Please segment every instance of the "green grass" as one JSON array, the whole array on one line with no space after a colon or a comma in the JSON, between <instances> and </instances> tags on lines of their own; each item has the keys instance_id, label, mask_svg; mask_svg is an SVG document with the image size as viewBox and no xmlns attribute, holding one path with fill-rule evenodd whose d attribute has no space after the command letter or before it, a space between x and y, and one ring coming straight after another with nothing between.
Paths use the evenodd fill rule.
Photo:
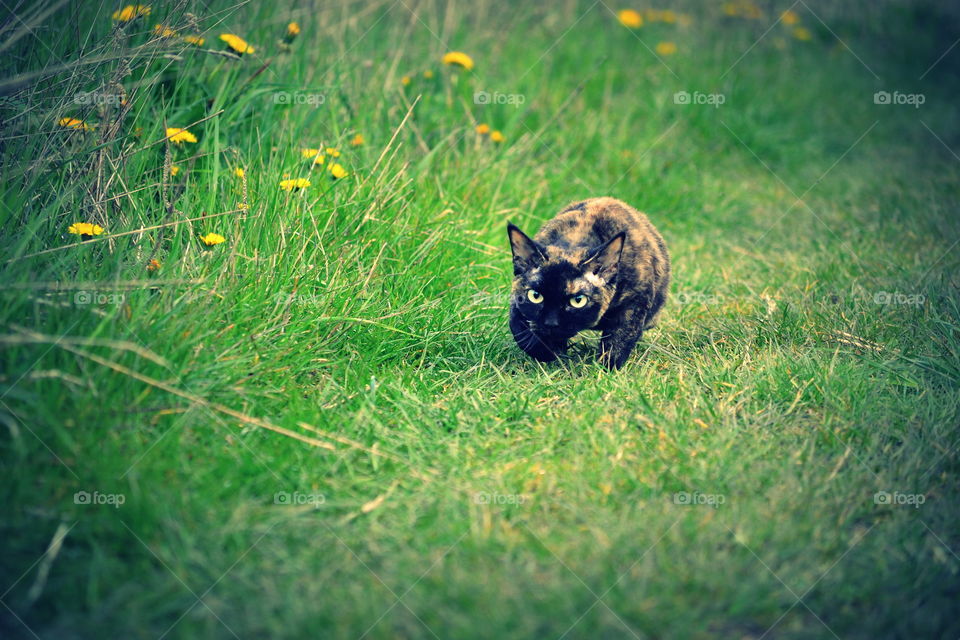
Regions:
<instances>
[{"instance_id":1,"label":"green grass","mask_svg":"<svg viewBox=\"0 0 960 640\"><path fill-rule=\"evenodd\" d=\"M958 552L957 465L960 365L957 75L957 51L936 62L960 32L954 10L944 2L793 5L813 38L803 42L775 20L784 7L764 4L762 20L725 17L719 6L677 3L692 22L623 29L605 3L380 2L274 8L270 3L154 3L151 17L113 31L110 7L71 2L43 18L39 4L2 21L0 184L0 417L4 554L0 555L0 633L3 637L246 638L930 638L957 637ZM522 356L505 325L511 266L504 228L509 219L531 232L572 199L617 196L646 212L667 240L674 264L673 298L622 372L603 370L587 335L561 363L543 366ZM150 36L158 21L184 29L192 10L212 50L220 32L240 33L257 49L238 60ZM302 161L300 147L338 147L349 176L337 181ZM75 103L77 92L110 91L111 80L126 87L129 113ZM924 94L923 107L874 104L876 91ZM721 107L674 104L678 91L724 94ZM66 227L85 220L103 225L107 234L80 244ZM448 50L467 51L477 63L471 73L438 62ZM160 145L164 126L185 127L197 144ZM523 105L474 103L477 91L523 96ZM78 491L122 496L121 506L75 503ZM311 178L310 188L289 194L277 186L284 175ZM277 43L291 19L304 30L285 54ZM98 124L90 133L57 127L62 116ZM505 133L499 146L473 132L479 122ZM660 60L651 52L659 41L676 42L678 53ZM276 504L282 492L309 497L320 505ZM212 230L228 240L208 250L196 238ZM877 503L878 491L920 505Z\"/></svg>"}]
</instances>

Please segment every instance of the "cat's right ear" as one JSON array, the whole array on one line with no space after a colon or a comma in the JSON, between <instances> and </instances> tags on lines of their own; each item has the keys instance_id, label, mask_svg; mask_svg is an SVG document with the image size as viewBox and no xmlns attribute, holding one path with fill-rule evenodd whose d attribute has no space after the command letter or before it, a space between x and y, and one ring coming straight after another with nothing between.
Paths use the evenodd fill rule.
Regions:
<instances>
[{"instance_id":1,"label":"cat's right ear","mask_svg":"<svg viewBox=\"0 0 960 640\"><path fill-rule=\"evenodd\" d=\"M511 223L508 223L507 230L513 257L514 275L519 275L541 262L545 260L546 256L542 248L525 234L517 227Z\"/></svg>"}]
</instances>

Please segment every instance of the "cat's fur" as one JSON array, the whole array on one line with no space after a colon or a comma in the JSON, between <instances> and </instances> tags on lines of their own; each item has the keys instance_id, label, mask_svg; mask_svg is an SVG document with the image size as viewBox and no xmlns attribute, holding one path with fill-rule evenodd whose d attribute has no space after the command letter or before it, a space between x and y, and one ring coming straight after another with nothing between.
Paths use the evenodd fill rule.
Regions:
<instances>
[{"instance_id":1,"label":"cat's fur","mask_svg":"<svg viewBox=\"0 0 960 640\"><path fill-rule=\"evenodd\" d=\"M663 239L644 214L615 198L601 197L574 203L566 207L531 239L515 226L508 223L508 234L513 255L514 277L510 307L510 328L519 347L533 358L549 362L566 351L568 340L580 331L589 329L601 331L600 358L609 368L618 369L623 366L644 330L651 327L666 299L670 276L670 260ZM579 309L572 305L583 302L580 295L586 296L586 303Z\"/></svg>"}]
</instances>

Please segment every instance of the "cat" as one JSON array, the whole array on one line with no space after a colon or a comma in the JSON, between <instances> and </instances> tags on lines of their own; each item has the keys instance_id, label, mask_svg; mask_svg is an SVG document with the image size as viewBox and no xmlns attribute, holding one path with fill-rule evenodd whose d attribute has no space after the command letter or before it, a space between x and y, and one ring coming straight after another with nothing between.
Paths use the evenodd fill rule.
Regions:
<instances>
[{"instance_id":1,"label":"cat","mask_svg":"<svg viewBox=\"0 0 960 640\"><path fill-rule=\"evenodd\" d=\"M670 278L670 259L663 239L647 217L623 202L610 197L599 197L571 204L544 225L532 240L511 222L507 229L513 257L514 280L512 285L509 326L519 347L536 360L549 362L566 352L568 341L582 330L601 330L599 357L602 363L614 371L623 367L644 330L652 327L666 299Z\"/></svg>"}]
</instances>

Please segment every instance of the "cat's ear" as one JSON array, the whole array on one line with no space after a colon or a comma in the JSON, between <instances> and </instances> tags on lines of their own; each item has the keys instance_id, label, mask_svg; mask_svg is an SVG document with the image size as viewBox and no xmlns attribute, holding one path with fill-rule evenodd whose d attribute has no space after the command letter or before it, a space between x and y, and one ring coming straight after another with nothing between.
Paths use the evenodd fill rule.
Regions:
<instances>
[{"instance_id":1,"label":"cat's ear","mask_svg":"<svg viewBox=\"0 0 960 640\"><path fill-rule=\"evenodd\" d=\"M513 224L508 223L508 235L513 257L514 275L519 275L539 263L546 259L543 249Z\"/></svg>"},{"instance_id":2,"label":"cat's ear","mask_svg":"<svg viewBox=\"0 0 960 640\"><path fill-rule=\"evenodd\" d=\"M580 264L583 269L591 271L609 282L614 279L617 273L625 241L626 232L622 231L607 242L591 250L586 257Z\"/></svg>"}]
</instances>

